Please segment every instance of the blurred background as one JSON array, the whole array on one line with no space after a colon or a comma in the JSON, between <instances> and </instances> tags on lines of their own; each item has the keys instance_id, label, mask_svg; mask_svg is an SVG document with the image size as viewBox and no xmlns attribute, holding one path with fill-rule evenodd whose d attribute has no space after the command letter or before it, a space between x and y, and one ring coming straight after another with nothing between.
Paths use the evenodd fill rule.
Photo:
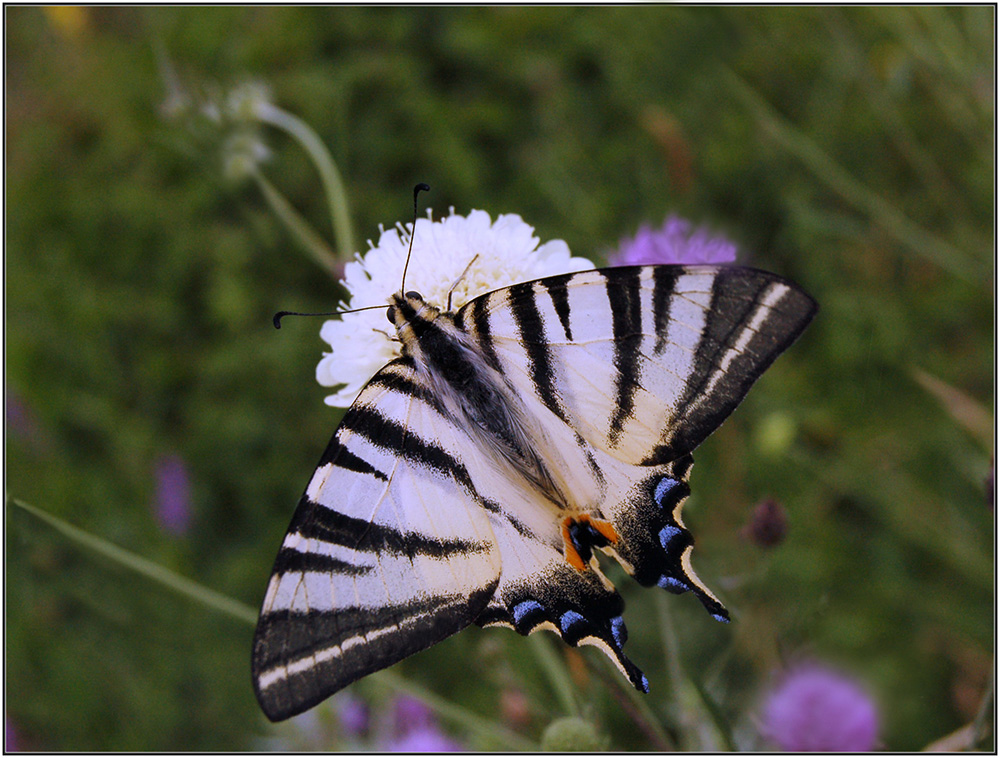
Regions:
<instances>
[{"instance_id":1,"label":"blurred background","mask_svg":"<svg viewBox=\"0 0 1000 758\"><path fill-rule=\"evenodd\" d=\"M595 8L70 8L8 7L6 19L6 488L9 497L60 519L50 522L8 499L6 511L6 732L8 749L75 750L392 749L406 722L401 688L436 706L416 718L453 747L489 749L539 746L558 718L576 714L613 750L763 747L763 704L785 669L817 661L855 681L878 710L880 748L911 751L948 737L947 746L992 746L987 714L994 675L994 8ZM734 624L716 625L690 596L666 597L621 578L632 657L654 688L638 705L597 651L476 627L361 683L298 720L272 727L258 710L248 677L253 618L295 504L340 417L314 379L320 321L292 320L278 333L269 321L276 310L330 310L342 292L316 251L364 250L381 225L409 220L415 182L430 183L427 207L520 214L544 241L562 237L574 253L601 262L628 236L675 213L736 242L740 260L797 281L821 303L818 318L697 455L686 519L697 538L694 565L732 610ZM321 174L294 134L238 110L249 91L314 130L340 170L354 232L334 228ZM202 596L163 582L177 575L220 594ZM553 695L560 671L573 683L575 705Z\"/></svg>"}]
</instances>

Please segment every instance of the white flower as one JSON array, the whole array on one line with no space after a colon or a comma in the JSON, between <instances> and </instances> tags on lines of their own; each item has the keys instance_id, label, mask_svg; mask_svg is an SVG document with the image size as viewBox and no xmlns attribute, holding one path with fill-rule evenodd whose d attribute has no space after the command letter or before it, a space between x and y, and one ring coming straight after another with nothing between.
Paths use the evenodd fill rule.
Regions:
<instances>
[{"instance_id":1,"label":"white flower","mask_svg":"<svg viewBox=\"0 0 1000 758\"><path fill-rule=\"evenodd\" d=\"M418 291L429 304L445 309L450 291L452 311L479 295L517 283L548 276L595 268L592 261L572 256L564 240L552 240L540 246L533 229L516 214L500 215L494 223L486 211L472 210L467 217L453 212L437 222L429 218L417 220L410 263L406 273L405 289ZM329 405L347 408L374 373L400 353L400 344L382 308L345 314L338 320L325 321L319 334L334 350L324 354L316 369L317 381L324 386L344 385L324 401ZM377 245L345 266L343 283L350 294L349 308L388 304L389 298L400 289L411 229L399 226L382 232Z\"/></svg>"}]
</instances>

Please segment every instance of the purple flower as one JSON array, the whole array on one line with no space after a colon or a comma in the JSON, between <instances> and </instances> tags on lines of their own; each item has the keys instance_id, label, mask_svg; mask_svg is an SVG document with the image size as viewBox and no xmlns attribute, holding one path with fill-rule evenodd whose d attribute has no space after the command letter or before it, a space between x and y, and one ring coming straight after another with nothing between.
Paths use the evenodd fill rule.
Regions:
<instances>
[{"instance_id":1,"label":"purple flower","mask_svg":"<svg viewBox=\"0 0 1000 758\"><path fill-rule=\"evenodd\" d=\"M721 236L714 236L704 227L693 228L691 222L676 215L670 215L660 229L654 230L648 225L642 225L633 239L622 239L618 250L609 257L609 266L617 266L659 264L716 264L735 262L737 249L735 244Z\"/></svg>"},{"instance_id":2,"label":"purple flower","mask_svg":"<svg viewBox=\"0 0 1000 758\"><path fill-rule=\"evenodd\" d=\"M13 723L9 716L5 716L5 737L4 752L18 752L20 748L18 736Z\"/></svg>"},{"instance_id":3,"label":"purple flower","mask_svg":"<svg viewBox=\"0 0 1000 758\"><path fill-rule=\"evenodd\" d=\"M460 752L465 749L433 727L422 727L390 742L384 746L385 752L407 753L450 752Z\"/></svg>"},{"instance_id":4,"label":"purple flower","mask_svg":"<svg viewBox=\"0 0 1000 758\"><path fill-rule=\"evenodd\" d=\"M761 732L782 750L801 752L825 751L836 752L867 752L875 748L878 732L878 714L874 702L858 683L837 671L815 663L805 663L786 672L767 698L763 711Z\"/></svg>"},{"instance_id":5,"label":"purple flower","mask_svg":"<svg viewBox=\"0 0 1000 758\"><path fill-rule=\"evenodd\" d=\"M744 536L758 546L765 548L772 547L782 542L787 532L788 526L788 519L784 508L779 502L773 499L768 498L759 502L753 511L750 520L743 529Z\"/></svg>"},{"instance_id":6,"label":"purple flower","mask_svg":"<svg viewBox=\"0 0 1000 758\"><path fill-rule=\"evenodd\" d=\"M428 707L418 699L405 695L400 695L394 703L394 733L398 736L434 726L435 722L433 714Z\"/></svg>"},{"instance_id":7,"label":"purple flower","mask_svg":"<svg viewBox=\"0 0 1000 758\"><path fill-rule=\"evenodd\" d=\"M356 737L363 735L368 731L370 723L370 715L368 705L362 700L346 692L341 694L337 702L337 714L342 728L348 735Z\"/></svg>"},{"instance_id":8,"label":"purple flower","mask_svg":"<svg viewBox=\"0 0 1000 758\"><path fill-rule=\"evenodd\" d=\"M393 730L395 737L382 747L387 752L458 752L465 749L442 733L438 728L433 713L421 701L403 694L396 699L393 712Z\"/></svg>"},{"instance_id":9,"label":"purple flower","mask_svg":"<svg viewBox=\"0 0 1000 758\"><path fill-rule=\"evenodd\" d=\"M155 508L157 519L164 530L176 536L183 535L189 528L191 519L190 500L190 484L187 466L179 455L169 454L160 459L155 470L156 487L155 500Z\"/></svg>"},{"instance_id":10,"label":"purple flower","mask_svg":"<svg viewBox=\"0 0 1000 758\"><path fill-rule=\"evenodd\" d=\"M8 390L5 397L5 411L6 429L11 438L19 438L24 440L28 445L37 450L46 447L46 441L41 427L31 407L14 391Z\"/></svg>"}]
</instances>

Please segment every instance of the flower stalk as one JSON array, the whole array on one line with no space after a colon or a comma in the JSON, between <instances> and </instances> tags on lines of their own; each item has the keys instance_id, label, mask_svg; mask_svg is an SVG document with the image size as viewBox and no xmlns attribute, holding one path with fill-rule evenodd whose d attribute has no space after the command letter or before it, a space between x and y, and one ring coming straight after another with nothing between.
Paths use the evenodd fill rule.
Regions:
<instances>
[{"instance_id":1,"label":"flower stalk","mask_svg":"<svg viewBox=\"0 0 1000 758\"><path fill-rule=\"evenodd\" d=\"M337 255L296 210L280 191L268 180L258 168L254 167L249 173L264 196L266 201L274 213L286 226L316 263L331 275L335 275L338 263Z\"/></svg>"},{"instance_id":2,"label":"flower stalk","mask_svg":"<svg viewBox=\"0 0 1000 758\"><path fill-rule=\"evenodd\" d=\"M316 133L304 121L267 101L257 103L253 113L259 121L283 130L296 139L308 153L318 169L327 196L336 245L341 260L346 260L355 252L353 231L346 191L338 169L331 155Z\"/></svg>"}]
</instances>

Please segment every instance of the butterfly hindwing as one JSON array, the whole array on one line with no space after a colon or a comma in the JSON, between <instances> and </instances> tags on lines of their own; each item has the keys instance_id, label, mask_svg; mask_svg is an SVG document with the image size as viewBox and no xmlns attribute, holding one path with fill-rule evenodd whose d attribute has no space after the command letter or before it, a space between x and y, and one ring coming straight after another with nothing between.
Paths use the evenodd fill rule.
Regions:
<instances>
[{"instance_id":1,"label":"butterfly hindwing","mask_svg":"<svg viewBox=\"0 0 1000 758\"><path fill-rule=\"evenodd\" d=\"M580 571L568 564L565 556L560 524L565 514L533 489L508 480L502 483L502 497L489 517L501 556L502 571L494 596L476 622L483 626L507 626L525 635L540 630L554 631L571 646L587 644L601 648L637 688L647 690L647 684L641 671L624 655L625 627L622 617L624 601L596 564L585 571ZM470 462L470 468L483 476L482 490L491 491L487 483L491 474L486 466ZM578 466L580 460L568 460L570 467Z\"/></svg>"},{"instance_id":2,"label":"butterfly hindwing","mask_svg":"<svg viewBox=\"0 0 1000 758\"><path fill-rule=\"evenodd\" d=\"M254 640L252 664L254 685L264 711L274 721L305 710L353 681L396 662L447 637L472 623L493 596L500 572L499 554L485 511L474 501L466 473L455 452L462 445L428 400L423 398L415 373L405 359L397 359L375 376L344 417L298 506L275 563Z\"/></svg>"}]
</instances>

